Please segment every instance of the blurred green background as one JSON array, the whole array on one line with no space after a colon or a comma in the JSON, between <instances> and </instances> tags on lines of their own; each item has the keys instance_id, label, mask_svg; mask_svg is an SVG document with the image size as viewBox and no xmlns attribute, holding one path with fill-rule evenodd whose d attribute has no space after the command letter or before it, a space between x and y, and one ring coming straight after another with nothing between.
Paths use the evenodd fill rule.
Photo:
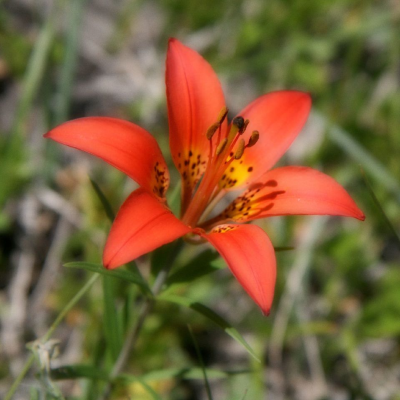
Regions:
<instances>
[{"instance_id":1,"label":"blurred green background","mask_svg":"<svg viewBox=\"0 0 400 400\"><path fill-rule=\"evenodd\" d=\"M0 312L1 323L0 392L3 396L22 369L27 356L26 343L43 336L62 308L91 276L89 272L62 267L68 261L100 262L102 248L110 225L88 178L96 180L115 211L135 185L119 172L86 155L44 140L41 135L58 123L81 116L104 115L125 118L144 127L156 136L168 161L168 131L164 79L164 63L168 37L175 37L201 53L211 64L221 79L229 109L234 113L261 94L278 89L295 89L311 92L314 108L307 124L280 164L311 166L331 175L345 187L366 215L365 223L342 218L308 217L273 218L260 222L276 246L293 246L295 250L278 252L278 280L272 314L266 319L225 268L186 284L173 288L173 292L205 304L235 326L261 360L261 364L251 358L244 348L208 319L192 310L157 301L125 372L145 380L145 385L131 379L119 385L110 399L207 399L195 343L199 346L214 399L400 399L400 204L400 3L393 0L201 0L67 0L1 0L0 5ZM52 337L60 340L60 353L51 366L83 364L108 369L112 357L105 326L109 321L99 281L69 313ZM62 380L35 377L36 367L30 371L13 398L22 399L57 398L57 387L67 399L98 399L105 383L99 379ZM136 314L137 287L112 278L114 306L124 323ZM175 268L191 263L206 267L220 260L208 247L185 246ZM145 277L149 275L150 257L144 257L137 262ZM178 182L177 172L172 173L173 184ZM186 324L192 327L194 343Z\"/></svg>"}]
</instances>

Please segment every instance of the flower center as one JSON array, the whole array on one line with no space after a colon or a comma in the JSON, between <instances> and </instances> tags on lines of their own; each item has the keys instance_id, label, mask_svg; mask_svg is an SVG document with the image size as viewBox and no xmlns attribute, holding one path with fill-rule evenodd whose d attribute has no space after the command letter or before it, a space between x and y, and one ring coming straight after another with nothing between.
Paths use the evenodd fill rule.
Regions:
<instances>
[{"instance_id":1,"label":"flower center","mask_svg":"<svg viewBox=\"0 0 400 400\"><path fill-rule=\"evenodd\" d=\"M270 180L262 184L254 184L244 193L233 201L227 208L218 215L201 223L199 227L205 230L211 229L217 225L229 221L242 222L246 222L267 216L269 211L274 207L274 202L277 197L285 193L285 190L280 190L278 187L278 182L274 180Z\"/></svg>"},{"instance_id":2,"label":"flower center","mask_svg":"<svg viewBox=\"0 0 400 400\"><path fill-rule=\"evenodd\" d=\"M256 144L259 138L259 131L253 131L247 142L241 137L247 128L249 121L240 116L234 118L229 128L226 132L222 132L221 126L227 115L228 111L225 107L221 111L215 123L206 131L206 136L209 141L209 155L203 176L182 218L183 222L192 227L196 226L203 213L212 200L218 199L221 194L225 190L233 187L244 182L252 171L254 167L244 164L242 158L246 148L251 147Z\"/></svg>"}]
</instances>

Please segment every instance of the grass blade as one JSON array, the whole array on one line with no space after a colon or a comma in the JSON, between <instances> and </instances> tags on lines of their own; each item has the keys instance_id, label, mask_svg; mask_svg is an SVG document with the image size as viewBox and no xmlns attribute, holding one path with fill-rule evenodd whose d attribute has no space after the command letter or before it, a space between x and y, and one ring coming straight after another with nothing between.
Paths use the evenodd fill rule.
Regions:
<instances>
[{"instance_id":1,"label":"grass blade","mask_svg":"<svg viewBox=\"0 0 400 400\"><path fill-rule=\"evenodd\" d=\"M123 344L123 337L121 323L115 304L115 298L117 294L116 283L114 279L104 275L102 276L103 298L103 302L104 306L103 311L103 316L104 322L103 326L106 342L112 357L112 361L117 360Z\"/></svg>"},{"instance_id":2,"label":"grass blade","mask_svg":"<svg viewBox=\"0 0 400 400\"><path fill-rule=\"evenodd\" d=\"M381 204L379 200L374 192L370 183L364 170L361 170L364 181L367 188L376 206L380 212L383 218L393 235L397 240L397 241L400 246L400 237L393 225L390 221Z\"/></svg>"},{"instance_id":3,"label":"grass blade","mask_svg":"<svg viewBox=\"0 0 400 400\"><path fill-rule=\"evenodd\" d=\"M169 276L166 283L168 287L175 284L181 284L194 281L194 280L204 276L213 272L220 269L221 265L213 263L219 256L215 251L210 250L206 250L192 259L183 267Z\"/></svg>"},{"instance_id":4,"label":"grass blade","mask_svg":"<svg viewBox=\"0 0 400 400\"><path fill-rule=\"evenodd\" d=\"M140 275L134 272L123 269L112 270L108 270L100 264L84 262L71 262L63 265L68 268L73 268L84 269L92 272L96 272L102 275L109 276L121 279L137 285L145 291L148 295L152 296L152 293L150 289L147 284Z\"/></svg>"},{"instance_id":5,"label":"grass blade","mask_svg":"<svg viewBox=\"0 0 400 400\"><path fill-rule=\"evenodd\" d=\"M13 130L14 134L18 136L22 134L22 129L33 102L34 97L37 92L45 73L46 64L54 37L54 26L51 14L43 27L35 44L28 64L26 73L24 78L23 91L20 102L15 115Z\"/></svg>"},{"instance_id":6,"label":"grass blade","mask_svg":"<svg viewBox=\"0 0 400 400\"><path fill-rule=\"evenodd\" d=\"M68 21L68 28L67 32L65 57L62 66L60 78L59 96L57 104L55 119L55 124L59 124L68 119L72 87L73 79L76 67L78 55L78 47L80 35L80 29L83 12L83 8L87 0L70 0L68 3L69 10Z\"/></svg>"},{"instance_id":7,"label":"grass blade","mask_svg":"<svg viewBox=\"0 0 400 400\"><path fill-rule=\"evenodd\" d=\"M257 356L254 351L235 328L227 321L218 314L206 306L200 303L177 295L161 294L158 298L158 300L166 301L187 307L206 317L219 326L230 336L245 348L246 351L256 360L260 363L260 359Z\"/></svg>"},{"instance_id":8,"label":"grass blade","mask_svg":"<svg viewBox=\"0 0 400 400\"><path fill-rule=\"evenodd\" d=\"M192 340L194 344L197 356L198 357L202 372L206 388L207 395L209 400L213 400L211 389L207 378L207 375L204 363L201 354L197 341L189 324L188 327Z\"/></svg>"},{"instance_id":9,"label":"grass blade","mask_svg":"<svg viewBox=\"0 0 400 400\"><path fill-rule=\"evenodd\" d=\"M313 112L313 116L318 121L327 126L327 133L329 138L340 147L354 159L361 164L364 169L390 191L395 194L400 202L400 188L399 181L388 171L386 167L382 164L352 138L350 134L340 127L330 123L322 114Z\"/></svg>"},{"instance_id":10,"label":"grass blade","mask_svg":"<svg viewBox=\"0 0 400 400\"><path fill-rule=\"evenodd\" d=\"M90 178L90 181L94 190L100 201L102 205L107 216L112 223L115 218L115 214L112 208L110 203L104 194L100 187L94 180Z\"/></svg>"}]
</instances>

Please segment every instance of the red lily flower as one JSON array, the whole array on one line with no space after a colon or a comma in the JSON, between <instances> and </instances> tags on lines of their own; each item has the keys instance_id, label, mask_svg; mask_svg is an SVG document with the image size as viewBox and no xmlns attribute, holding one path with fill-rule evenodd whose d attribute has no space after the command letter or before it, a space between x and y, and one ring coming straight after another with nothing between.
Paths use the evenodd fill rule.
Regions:
<instances>
[{"instance_id":1,"label":"red lily flower","mask_svg":"<svg viewBox=\"0 0 400 400\"><path fill-rule=\"evenodd\" d=\"M167 208L165 195L169 185L169 172L164 158L156 141L147 131L132 123L114 118L90 117L67 122L51 130L45 136L63 144L88 152L104 160L129 176L141 186L130 195L121 207L113 224L104 249L103 260L105 268L115 268L180 237L196 237L211 243L222 256L236 278L265 314L269 313L273 297L276 275L276 263L274 249L265 232L258 226L241 223L268 216L302 214L348 216L363 220L363 214L345 190L330 177L310 168L291 166L270 170L291 144L305 123L311 107L309 94L295 91L280 91L267 94L256 99L228 123L224 97L217 77L209 64L197 53L174 39L170 39L166 63L166 81L171 155L182 179L181 215L179 219ZM244 192L218 215L208 218L210 208L228 192L242 188Z\"/></svg>"}]
</instances>

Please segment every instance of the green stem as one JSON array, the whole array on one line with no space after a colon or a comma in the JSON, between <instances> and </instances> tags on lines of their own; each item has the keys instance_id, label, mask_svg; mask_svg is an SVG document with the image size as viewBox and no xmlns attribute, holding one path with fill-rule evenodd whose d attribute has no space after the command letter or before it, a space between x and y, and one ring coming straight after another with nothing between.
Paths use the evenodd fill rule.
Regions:
<instances>
[{"instance_id":1,"label":"green stem","mask_svg":"<svg viewBox=\"0 0 400 400\"><path fill-rule=\"evenodd\" d=\"M153 296L144 299L138 317L126 335L126 339L119 355L119 356L114 365L110 375L109 381L100 400L105 400L109 398L111 390L111 382L121 373L127 362L130 353L135 346L146 319L150 314L155 303L155 299L162 289L167 279L170 270L173 264L173 262L182 246L182 242L180 239L172 250L168 261L159 272L151 289Z\"/></svg>"},{"instance_id":2,"label":"green stem","mask_svg":"<svg viewBox=\"0 0 400 400\"><path fill-rule=\"evenodd\" d=\"M98 278L100 274L94 274L88 281L79 291L68 303L60 313L49 329L45 334L40 340L42 342L46 342L52 335L57 327L63 319L67 314L83 296L90 288L93 284ZM12 397L23 379L29 370L35 359L34 354L31 354L27 360L22 370L15 380L13 384L8 392L3 400L11 400Z\"/></svg>"}]
</instances>

